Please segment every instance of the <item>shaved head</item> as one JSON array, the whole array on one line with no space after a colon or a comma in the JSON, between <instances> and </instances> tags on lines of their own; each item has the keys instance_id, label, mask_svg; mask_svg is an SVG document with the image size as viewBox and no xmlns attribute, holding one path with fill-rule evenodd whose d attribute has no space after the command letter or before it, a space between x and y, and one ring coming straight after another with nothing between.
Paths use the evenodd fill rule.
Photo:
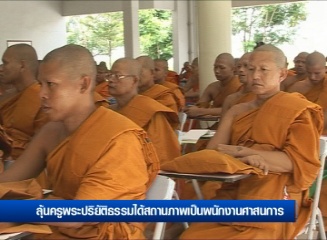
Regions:
<instances>
[{"instance_id":1,"label":"shaved head","mask_svg":"<svg viewBox=\"0 0 327 240\"><path fill-rule=\"evenodd\" d=\"M236 66L235 65L235 60L233 56L229 53L221 53L223 54L219 54L216 59L216 61L219 60L225 61L224 62L232 67Z\"/></svg>"},{"instance_id":2,"label":"shaved head","mask_svg":"<svg viewBox=\"0 0 327 240\"><path fill-rule=\"evenodd\" d=\"M17 45L13 45L7 48L6 52L11 54L10 55L16 60L19 61L24 61L25 64L32 73L36 76L38 67L38 59L37 54L35 50L31 45L25 44L15 44Z\"/></svg>"},{"instance_id":3,"label":"shaved head","mask_svg":"<svg viewBox=\"0 0 327 240\"><path fill-rule=\"evenodd\" d=\"M141 72L142 68L141 64L137 60L130 58L121 58L117 60L116 60L113 65L112 68L113 69L117 67L119 65L121 70L125 72L123 73L129 75L134 75L138 78L136 79L140 79Z\"/></svg>"},{"instance_id":4,"label":"shaved head","mask_svg":"<svg viewBox=\"0 0 327 240\"><path fill-rule=\"evenodd\" d=\"M150 70L154 70L154 68L155 68L153 59L148 56L139 56L141 57L137 57L136 60L141 64L142 68L148 69Z\"/></svg>"},{"instance_id":5,"label":"shaved head","mask_svg":"<svg viewBox=\"0 0 327 240\"><path fill-rule=\"evenodd\" d=\"M264 51L272 53L274 55L274 59L273 59L277 66L281 68L286 68L287 64L287 60L286 57L281 49L278 48L273 45L269 44L265 44L255 49L253 52L254 53L261 51Z\"/></svg>"},{"instance_id":6,"label":"shaved head","mask_svg":"<svg viewBox=\"0 0 327 240\"><path fill-rule=\"evenodd\" d=\"M306 66L314 66L312 65L325 66L326 64L326 60L324 55L319 52L314 52L310 54L309 54L306 59Z\"/></svg>"},{"instance_id":7,"label":"shaved head","mask_svg":"<svg viewBox=\"0 0 327 240\"><path fill-rule=\"evenodd\" d=\"M79 45L70 44L59 48L55 49L47 54L43 59L42 63L53 62L57 62L61 69L64 69L65 73L71 76L72 79L79 78L82 76L90 76L93 85L95 81L97 71L96 66L93 57L89 50Z\"/></svg>"},{"instance_id":8,"label":"shaved head","mask_svg":"<svg viewBox=\"0 0 327 240\"><path fill-rule=\"evenodd\" d=\"M294 58L305 58L310 54L308 52L301 52Z\"/></svg>"}]
</instances>

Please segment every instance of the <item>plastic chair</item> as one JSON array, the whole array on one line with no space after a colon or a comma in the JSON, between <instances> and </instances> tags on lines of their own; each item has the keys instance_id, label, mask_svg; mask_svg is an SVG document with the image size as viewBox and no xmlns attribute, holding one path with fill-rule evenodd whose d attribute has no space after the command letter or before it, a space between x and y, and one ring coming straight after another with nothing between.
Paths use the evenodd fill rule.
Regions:
<instances>
[{"instance_id":1,"label":"plastic chair","mask_svg":"<svg viewBox=\"0 0 327 240\"><path fill-rule=\"evenodd\" d=\"M307 239L313 239L314 229L315 231L317 226L318 226L319 232L319 239L323 240L327 240L326 239L324 224L322 214L319 208L319 203L321 188L323 178L324 170L325 160L327 156L327 138L325 137L321 137L320 140L320 155L321 167L316 180L316 187L315 192L313 198L313 204L311 216L309 221L307 225L301 233L302 234L307 234Z\"/></svg>"},{"instance_id":2,"label":"plastic chair","mask_svg":"<svg viewBox=\"0 0 327 240\"><path fill-rule=\"evenodd\" d=\"M149 200L170 200L174 199L179 200L178 194L175 190L175 181L174 181L170 178L164 176L158 175L146 195L146 199ZM165 230L166 223L164 222L159 222L157 223L156 223L152 239L157 240L159 239L163 239ZM188 225L187 223L183 223L184 227L188 229Z\"/></svg>"}]
</instances>

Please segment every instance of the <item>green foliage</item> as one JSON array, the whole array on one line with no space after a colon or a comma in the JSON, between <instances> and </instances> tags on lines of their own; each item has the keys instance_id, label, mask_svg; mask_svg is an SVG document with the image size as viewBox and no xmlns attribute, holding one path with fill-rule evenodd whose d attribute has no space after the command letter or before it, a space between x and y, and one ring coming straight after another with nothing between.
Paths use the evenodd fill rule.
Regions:
<instances>
[{"instance_id":1,"label":"green foliage","mask_svg":"<svg viewBox=\"0 0 327 240\"><path fill-rule=\"evenodd\" d=\"M260 41L273 44L292 43L294 37L296 33L299 23L306 20L307 14L305 7L305 3L290 3L286 4L282 4L259 6L233 9L232 31L233 35L240 35L242 38L243 47L245 52L252 51L255 43Z\"/></svg>"},{"instance_id":2,"label":"green foliage","mask_svg":"<svg viewBox=\"0 0 327 240\"><path fill-rule=\"evenodd\" d=\"M89 49L94 56L99 55L108 55L110 60L113 49L124 46L123 12L113 12L111 13L68 17L67 24L66 23L68 43L72 43L79 44ZM153 58L160 58L169 59L173 56L172 41L172 15L171 11L159 10L139 10L139 26L141 50L143 54L147 54Z\"/></svg>"},{"instance_id":3,"label":"green foliage","mask_svg":"<svg viewBox=\"0 0 327 240\"><path fill-rule=\"evenodd\" d=\"M140 40L141 52L149 56L154 59L161 58L169 60L173 55L172 25L172 15L171 11L151 9L152 10L139 10L139 24Z\"/></svg>"}]
</instances>

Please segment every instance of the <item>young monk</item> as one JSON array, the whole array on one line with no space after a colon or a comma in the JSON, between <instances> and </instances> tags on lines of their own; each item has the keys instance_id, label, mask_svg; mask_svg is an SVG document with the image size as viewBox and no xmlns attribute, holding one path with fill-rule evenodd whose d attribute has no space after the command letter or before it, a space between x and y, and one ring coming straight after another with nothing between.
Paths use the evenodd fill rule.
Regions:
<instances>
[{"instance_id":1,"label":"young monk","mask_svg":"<svg viewBox=\"0 0 327 240\"><path fill-rule=\"evenodd\" d=\"M121 114L127 117L144 129L148 134L154 145L161 163L175 158L176 157L180 156L180 146L174 128L169 124L175 124L178 117L176 113L171 109L163 105L151 98L138 94L138 85L140 78L141 70L141 66L136 60L124 58L116 60L111 69L111 74L108 76L109 80L109 91L111 95L115 97L117 101L117 105L111 105L111 108Z\"/></svg>"},{"instance_id":2,"label":"young monk","mask_svg":"<svg viewBox=\"0 0 327 240\"><path fill-rule=\"evenodd\" d=\"M228 186L224 184L216 193L215 199L237 199L241 200L252 199L296 199L298 217L296 223L254 223L250 222L218 223L194 223L182 235L180 239L293 239L306 223L310 215L310 204L307 200L308 189L316 177L320 167L319 154L319 139L323 126L323 116L321 107L305 99L302 95L295 93L291 94L280 91L280 82L285 79L287 73L285 57L281 50L271 45L267 44L254 50L250 57L248 71L248 77L252 79L252 90L256 95L256 99L252 101L235 105L227 111L220 124L217 132L208 144L208 148L232 156L242 162L261 169L268 175L262 176L255 175Z\"/></svg>"},{"instance_id":3,"label":"young monk","mask_svg":"<svg viewBox=\"0 0 327 240\"><path fill-rule=\"evenodd\" d=\"M139 93L145 96L147 96L174 110L177 114L178 112L178 105L174 97L174 95L170 89L164 86L157 84L155 84L154 79L154 61L148 56L141 56L135 59L141 64L142 68L141 76L138 88Z\"/></svg>"},{"instance_id":4,"label":"young monk","mask_svg":"<svg viewBox=\"0 0 327 240\"><path fill-rule=\"evenodd\" d=\"M288 92L288 89L293 85L299 81L300 81L304 80L307 76L306 67L305 68L306 58L309 54L310 53L304 52L300 52L294 59L294 69L296 74L292 76L288 76L282 83L281 81L281 90L284 91Z\"/></svg>"},{"instance_id":5,"label":"young monk","mask_svg":"<svg viewBox=\"0 0 327 240\"><path fill-rule=\"evenodd\" d=\"M100 63L97 67L96 83L95 92L96 92L106 99L110 98L109 97L108 86L107 76L108 74L108 70L105 62L100 62Z\"/></svg>"},{"instance_id":6,"label":"young monk","mask_svg":"<svg viewBox=\"0 0 327 240\"><path fill-rule=\"evenodd\" d=\"M185 111L189 116L194 117L206 115L212 115L217 116L221 115L222 107L223 102L227 96L239 90L241 84L238 78L234 73L235 67L235 61L232 55L228 53L223 53L218 55L215 61L214 66L214 70L217 81L209 84L200 98L196 106L192 106L186 109Z\"/></svg>"},{"instance_id":7,"label":"young monk","mask_svg":"<svg viewBox=\"0 0 327 240\"><path fill-rule=\"evenodd\" d=\"M254 99L255 98L255 94L251 91L252 87L252 82L248 79L247 75L247 71L249 59L251 53L246 53L238 60L237 67L237 74L239 78L239 80L242 85L241 89L238 91L226 97L223 104L222 109L221 115L223 116L230 107L237 104L250 101Z\"/></svg>"},{"instance_id":8,"label":"young monk","mask_svg":"<svg viewBox=\"0 0 327 240\"><path fill-rule=\"evenodd\" d=\"M18 181L35 177L46 167L53 190L53 197L61 199L145 199L146 192L158 172L159 162L153 146L143 129L123 116L103 107L96 108L93 97L95 84L96 68L91 53L82 46L74 45L67 45L52 51L46 55L40 66L38 77L41 87L40 95L43 111L48 114L50 120L33 139L27 149L11 167L0 176L0 182ZM34 238L41 239L125 239L130 238L139 239L143 238L143 223L119 223L48 223L53 233L49 235L38 235Z\"/></svg>"}]
</instances>

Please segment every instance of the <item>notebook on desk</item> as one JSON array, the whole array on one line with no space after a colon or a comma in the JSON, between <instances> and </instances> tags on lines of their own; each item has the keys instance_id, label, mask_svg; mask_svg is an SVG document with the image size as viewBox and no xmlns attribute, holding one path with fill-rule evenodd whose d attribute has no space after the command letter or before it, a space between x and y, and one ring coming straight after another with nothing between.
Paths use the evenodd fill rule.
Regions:
<instances>
[{"instance_id":1,"label":"notebook on desk","mask_svg":"<svg viewBox=\"0 0 327 240\"><path fill-rule=\"evenodd\" d=\"M185 173L181 173L164 171L160 170L159 175L162 175L174 178L180 178L193 179L207 181L214 181L231 182L235 182L248 177L252 175L250 174L229 174L225 173L205 174L199 174Z\"/></svg>"}]
</instances>

